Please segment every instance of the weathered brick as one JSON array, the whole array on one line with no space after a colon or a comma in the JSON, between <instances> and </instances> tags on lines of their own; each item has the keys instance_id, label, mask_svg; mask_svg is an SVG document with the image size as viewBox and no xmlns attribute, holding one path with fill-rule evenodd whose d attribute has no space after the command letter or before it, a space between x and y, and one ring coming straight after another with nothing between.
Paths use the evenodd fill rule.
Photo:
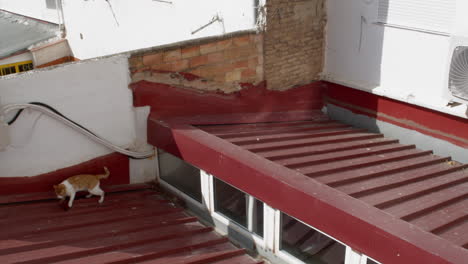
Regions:
<instances>
[{"instance_id":1,"label":"weathered brick","mask_svg":"<svg viewBox=\"0 0 468 264\"><path fill-rule=\"evenodd\" d=\"M206 66L202 66L198 68L198 72L200 75L201 76L209 78L213 78L218 75L223 75L224 73L221 68L215 65L208 65Z\"/></svg>"},{"instance_id":2,"label":"weathered brick","mask_svg":"<svg viewBox=\"0 0 468 264\"><path fill-rule=\"evenodd\" d=\"M248 61L248 67L253 68L255 68L259 63L259 57L255 56L256 57L249 58Z\"/></svg>"},{"instance_id":3,"label":"weathered brick","mask_svg":"<svg viewBox=\"0 0 468 264\"><path fill-rule=\"evenodd\" d=\"M236 46L243 46L248 45L251 43L251 39L250 36L246 35L248 36L244 36L236 37L233 39L233 44Z\"/></svg>"},{"instance_id":4,"label":"weathered brick","mask_svg":"<svg viewBox=\"0 0 468 264\"><path fill-rule=\"evenodd\" d=\"M181 49L175 49L177 50L168 51L164 53L163 57L163 61L165 62L169 62L181 59Z\"/></svg>"},{"instance_id":5,"label":"weathered brick","mask_svg":"<svg viewBox=\"0 0 468 264\"><path fill-rule=\"evenodd\" d=\"M217 44L215 41L214 43L210 43L201 45L200 48L200 53L202 54L206 54L217 51Z\"/></svg>"},{"instance_id":6,"label":"weathered brick","mask_svg":"<svg viewBox=\"0 0 468 264\"><path fill-rule=\"evenodd\" d=\"M143 66L142 57L143 56L133 56L129 58L129 66L132 67L138 68L139 67Z\"/></svg>"},{"instance_id":7,"label":"weathered brick","mask_svg":"<svg viewBox=\"0 0 468 264\"><path fill-rule=\"evenodd\" d=\"M224 83L225 82L225 78L226 78L224 73L216 75L212 78L215 82L220 82Z\"/></svg>"},{"instance_id":8,"label":"weathered brick","mask_svg":"<svg viewBox=\"0 0 468 264\"><path fill-rule=\"evenodd\" d=\"M235 68L245 68L249 67L249 60L240 60L242 61L235 62L234 65Z\"/></svg>"},{"instance_id":9,"label":"weathered brick","mask_svg":"<svg viewBox=\"0 0 468 264\"><path fill-rule=\"evenodd\" d=\"M150 68L154 70L167 71L174 71L173 64L171 63L164 63L162 64L155 65Z\"/></svg>"},{"instance_id":10,"label":"weathered brick","mask_svg":"<svg viewBox=\"0 0 468 264\"><path fill-rule=\"evenodd\" d=\"M180 60L172 62L172 70L178 72L186 70L189 66L189 60L187 59L182 59L184 60Z\"/></svg>"},{"instance_id":11,"label":"weathered brick","mask_svg":"<svg viewBox=\"0 0 468 264\"><path fill-rule=\"evenodd\" d=\"M198 69L194 69L187 72L197 76L202 77L206 77L201 75L203 74L203 73L201 69L197 68Z\"/></svg>"},{"instance_id":12,"label":"weathered brick","mask_svg":"<svg viewBox=\"0 0 468 264\"><path fill-rule=\"evenodd\" d=\"M142 61L144 65L149 66L150 66L163 63L163 54L161 53L154 53L156 54L152 54L144 55Z\"/></svg>"},{"instance_id":13,"label":"weathered brick","mask_svg":"<svg viewBox=\"0 0 468 264\"><path fill-rule=\"evenodd\" d=\"M226 82L236 82L241 80L241 71L237 70L234 71L226 73Z\"/></svg>"},{"instance_id":14,"label":"weathered brick","mask_svg":"<svg viewBox=\"0 0 468 264\"><path fill-rule=\"evenodd\" d=\"M258 53L264 54L264 57L260 56L258 64L264 65L264 70L257 68L257 74L264 76L268 83L268 89L283 89L315 80L323 68L324 46L324 30L326 18L325 4L325 0L290 1L280 0L269 0L267 3L267 22L268 26L262 37L251 35L253 42L264 42L263 49L261 45L258 46Z\"/></svg>"},{"instance_id":15,"label":"weathered brick","mask_svg":"<svg viewBox=\"0 0 468 264\"><path fill-rule=\"evenodd\" d=\"M163 52L156 52L142 56L136 56L129 59L129 66L133 73L142 71L146 74L151 72L146 69L152 69L154 74L158 71L167 71L188 72L206 79L209 82L228 83L232 89L232 83L261 81L263 77L259 73L263 72L263 65L259 65L260 59L263 55L262 43L260 41L260 35L250 34L230 38L201 45L195 45L188 47L174 49ZM173 83L175 80L169 80L160 79L164 83ZM135 75L141 79L143 75ZM283 49L287 50L287 46ZM158 78L162 78L158 74ZM213 85L208 83L208 86Z\"/></svg>"},{"instance_id":16,"label":"weathered brick","mask_svg":"<svg viewBox=\"0 0 468 264\"><path fill-rule=\"evenodd\" d=\"M249 45L250 46L239 47L231 49L225 50L224 52L224 56L226 60L231 60L243 58L248 58L248 57L257 55L256 48L254 45L253 47Z\"/></svg>"},{"instance_id":17,"label":"weathered brick","mask_svg":"<svg viewBox=\"0 0 468 264\"><path fill-rule=\"evenodd\" d=\"M218 68L220 72L226 73L234 70L238 68L234 65L236 64L230 63L229 61L225 61L227 62L221 65L217 65Z\"/></svg>"},{"instance_id":18,"label":"weathered brick","mask_svg":"<svg viewBox=\"0 0 468 264\"><path fill-rule=\"evenodd\" d=\"M181 57L185 59L185 58L189 58L197 56L201 55L200 54L200 47L198 46L192 46L194 47L183 48L181 51Z\"/></svg>"},{"instance_id":19,"label":"weathered brick","mask_svg":"<svg viewBox=\"0 0 468 264\"><path fill-rule=\"evenodd\" d=\"M224 54L221 52L214 52L216 53L211 53L206 55L207 57L207 63L209 64L221 62L224 60Z\"/></svg>"},{"instance_id":20,"label":"weathered brick","mask_svg":"<svg viewBox=\"0 0 468 264\"><path fill-rule=\"evenodd\" d=\"M217 50L220 51L225 50L231 47L232 45L232 39L225 39L227 40L218 41L217 44Z\"/></svg>"},{"instance_id":21,"label":"weathered brick","mask_svg":"<svg viewBox=\"0 0 468 264\"><path fill-rule=\"evenodd\" d=\"M253 78L251 77L256 77L257 71L256 73L256 69L253 69L250 68L243 70L241 74L241 78L244 79Z\"/></svg>"},{"instance_id":22,"label":"weathered brick","mask_svg":"<svg viewBox=\"0 0 468 264\"><path fill-rule=\"evenodd\" d=\"M208 57L206 55L202 55L200 56L194 57L190 59L189 64L190 67L196 67L198 66L207 64L208 60Z\"/></svg>"}]
</instances>

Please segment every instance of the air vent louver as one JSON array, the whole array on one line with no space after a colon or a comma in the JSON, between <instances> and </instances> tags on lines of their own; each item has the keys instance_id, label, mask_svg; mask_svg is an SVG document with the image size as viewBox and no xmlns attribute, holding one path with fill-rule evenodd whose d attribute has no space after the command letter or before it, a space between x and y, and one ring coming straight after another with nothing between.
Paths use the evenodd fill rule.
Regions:
<instances>
[{"instance_id":1,"label":"air vent louver","mask_svg":"<svg viewBox=\"0 0 468 264\"><path fill-rule=\"evenodd\" d=\"M460 98L464 100L468 100L468 46L459 46L454 49L450 66L449 79L448 81L449 89L453 96Z\"/></svg>"}]
</instances>

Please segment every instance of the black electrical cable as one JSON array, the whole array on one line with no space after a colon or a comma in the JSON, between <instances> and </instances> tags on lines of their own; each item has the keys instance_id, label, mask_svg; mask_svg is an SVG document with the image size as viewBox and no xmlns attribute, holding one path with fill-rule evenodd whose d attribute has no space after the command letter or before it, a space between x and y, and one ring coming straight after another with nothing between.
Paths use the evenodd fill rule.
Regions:
<instances>
[{"instance_id":1,"label":"black electrical cable","mask_svg":"<svg viewBox=\"0 0 468 264\"><path fill-rule=\"evenodd\" d=\"M41 102L32 102L28 103L31 104L41 106L46 108L58 115L62 117L76 125L90 133L95 136L98 137L97 135L88 129L76 122L67 117L51 106ZM24 109L20 109L15 115L12 120L9 121L8 124L9 125L13 124L17 119L20 115Z\"/></svg>"},{"instance_id":2,"label":"black electrical cable","mask_svg":"<svg viewBox=\"0 0 468 264\"><path fill-rule=\"evenodd\" d=\"M85 127L67 117L51 106L41 102L31 102L28 104L31 104L41 106L46 108L58 115L64 118L77 126L90 133L96 137L103 139ZM15 115L8 123L8 125L10 125L14 123L21 114L22 113L24 109L20 109ZM145 158L137 158L127 155L126 156L132 159L147 159Z\"/></svg>"}]
</instances>

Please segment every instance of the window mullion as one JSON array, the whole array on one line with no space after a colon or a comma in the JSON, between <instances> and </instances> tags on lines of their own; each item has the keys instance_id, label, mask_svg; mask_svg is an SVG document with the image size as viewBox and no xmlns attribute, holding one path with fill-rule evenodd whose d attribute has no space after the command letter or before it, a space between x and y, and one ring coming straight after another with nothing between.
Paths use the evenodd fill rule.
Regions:
<instances>
[{"instance_id":1,"label":"window mullion","mask_svg":"<svg viewBox=\"0 0 468 264\"><path fill-rule=\"evenodd\" d=\"M351 247L347 246L346 249L345 260L345 264L366 264L367 262L367 257L364 255L352 249Z\"/></svg>"},{"instance_id":2,"label":"window mullion","mask_svg":"<svg viewBox=\"0 0 468 264\"><path fill-rule=\"evenodd\" d=\"M212 182L212 176L204 171L200 169L201 185L202 199L203 205L207 208L210 213L214 212L213 204L212 199L213 201Z\"/></svg>"}]
</instances>

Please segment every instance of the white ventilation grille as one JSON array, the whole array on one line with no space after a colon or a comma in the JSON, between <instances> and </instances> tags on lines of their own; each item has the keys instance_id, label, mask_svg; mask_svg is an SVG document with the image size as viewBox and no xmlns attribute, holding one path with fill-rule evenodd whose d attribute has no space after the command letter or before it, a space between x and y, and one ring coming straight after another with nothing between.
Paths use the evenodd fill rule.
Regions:
<instances>
[{"instance_id":1,"label":"white ventilation grille","mask_svg":"<svg viewBox=\"0 0 468 264\"><path fill-rule=\"evenodd\" d=\"M422 29L431 31L435 31L447 33L451 32L452 25L456 14L456 0L379 0L378 19L379 22L389 24L412 28Z\"/></svg>"},{"instance_id":2,"label":"white ventilation grille","mask_svg":"<svg viewBox=\"0 0 468 264\"><path fill-rule=\"evenodd\" d=\"M468 46L459 46L454 49L450 66L449 79L448 81L449 89L453 96L463 99L468 101Z\"/></svg>"}]
</instances>

